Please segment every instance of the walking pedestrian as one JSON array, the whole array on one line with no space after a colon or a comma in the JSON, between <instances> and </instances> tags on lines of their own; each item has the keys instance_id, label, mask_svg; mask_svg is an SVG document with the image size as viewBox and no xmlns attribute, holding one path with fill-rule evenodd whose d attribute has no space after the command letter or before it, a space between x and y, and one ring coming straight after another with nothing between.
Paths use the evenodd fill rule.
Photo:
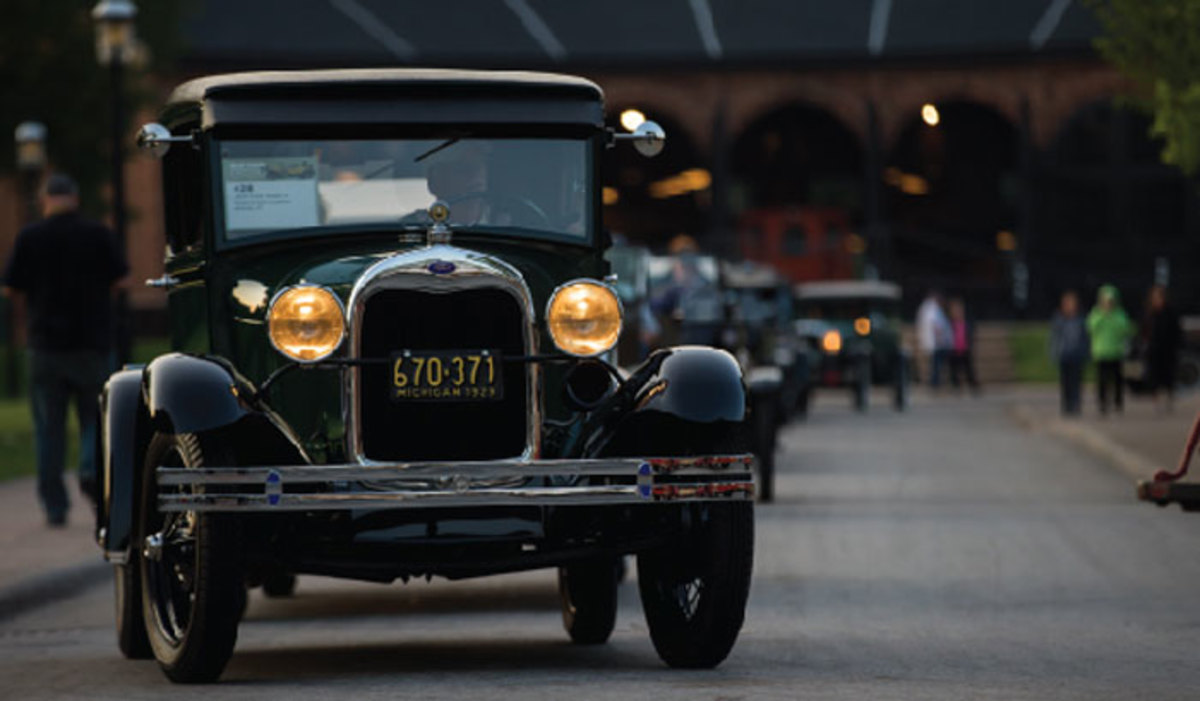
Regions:
<instances>
[{"instance_id":1,"label":"walking pedestrian","mask_svg":"<svg viewBox=\"0 0 1200 701\"><path fill-rule=\"evenodd\" d=\"M112 290L128 274L128 265L111 232L104 226L84 220L79 214L78 186L68 175L49 175L39 195L43 219L20 230L2 280L15 308L26 320L31 407L35 432L38 494L49 526L65 525L70 503L63 481L67 405L74 401L80 430L80 460L78 476L83 493L96 497L97 466L94 448L98 421L98 398L112 362Z\"/></svg>"},{"instance_id":2,"label":"walking pedestrian","mask_svg":"<svg viewBox=\"0 0 1200 701\"><path fill-rule=\"evenodd\" d=\"M930 290L918 308L916 320L918 347L930 370L930 386L936 390L940 385L942 369L947 363L952 346L952 333L949 321L943 309L940 293L935 290Z\"/></svg>"},{"instance_id":3,"label":"walking pedestrian","mask_svg":"<svg viewBox=\"0 0 1200 701\"><path fill-rule=\"evenodd\" d=\"M678 343L689 345L721 345L720 333L724 323L724 307L714 270L712 276L705 274L703 268L707 259L701 255L694 238L683 233L673 238L669 245L672 261L671 276L651 293L652 310L676 323Z\"/></svg>"},{"instance_id":4,"label":"walking pedestrian","mask_svg":"<svg viewBox=\"0 0 1200 701\"><path fill-rule=\"evenodd\" d=\"M1083 372L1089 358L1090 344L1087 328L1083 319L1079 312L1079 300L1075 291L1069 290L1062 294L1059 309L1051 319L1050 354L1058 367L1061 398L1061 411L1064 416L1078 416L1081 412Z\"/></svg>"},{"instance_id":5,"label":"walking pedestrian","mask_svg":"<svg viewBox=\"0 0 1200 701\"><path fill-rule=\"evenodd\" d=\"M1098 292L1097 303L1087 317L1087 327L1091 345L1091 354L1097 365L1097 385L1100 413L1106 415L1109 408L1109 392L1112 392L1113 406L1118 413L1123 412L1123 377L1121 365L1127 351L1128 343L1135 333L1134 325L1120 304L1120 294L1115 286L1106 284L1101 286Z\"/></svg>"},{"instance_id":6,"label":"walking pedestrian","mask_svg":"<svg viewBox=\"0 0 1200 701\"><path fill-rule=\"evenodd\" d=\"M964 299L956 297L950 300L948 307L952 341L949 359L950 380L953 387L957 389L965 382L973 394L979 394L980 386L975 373L973 356L974 324L968 319Z\"/></svg>"},{"instance_id":7,"label":"walking pedestrian","mask_svg":"<svg viewBox=\"0 0 1200 701\"><path fill-rule=\"evenodd\" d=\"M1144 354L1146 388L1153 397L1158 409L1168 412L1172 410L1176 368L1178 361L1178 355L1183 338L1179 315L1169 301L1166 286L1154 285L1148 294L1146 308L1141 327L1141 338ZM1160 389L1163 396L1160 400Z\"/></svg>"}]
</instances>

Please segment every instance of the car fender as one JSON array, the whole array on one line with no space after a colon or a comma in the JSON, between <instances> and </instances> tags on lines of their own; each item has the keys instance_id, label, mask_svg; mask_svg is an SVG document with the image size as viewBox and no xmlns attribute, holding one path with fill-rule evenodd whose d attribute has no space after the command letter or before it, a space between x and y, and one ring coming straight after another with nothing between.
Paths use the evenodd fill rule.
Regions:
<instances>
[{"instance_id":1,"label":"car fender","mask_svg":"<svg viewBox=\"0 0 1200 701\"><path fill-rule=\"evenodd\" d=\"M588 440L586 453L592 455L680 455L740 451L745 447L744 425L747 414L747 391L738 361L727 351L701 346L682 346L657 351L631 373L615 396L611 407L601 413L602 427Z\"/></svg>"},{"instance_id":2,"label":"car fender","mask_svg":"<svg viewBox=\"0 0 1200 701\"><path fill-rule=\"evenodd\" d=\"M757 366L749 369L745 374L745 382L751 395L762 394L779 391L783 384L784 374L781 368L777 366L772 365L768 366Z\"/></svg>"},{"instance_id":3,"label":"car fender","mask_svg":"<svg viewBox=\"0 0 1200 701\"><path fill-rule=\"evenodd\" d=\"M100 545L111 560L122 562L128 549L133 525L134 510L138 499L140 463L146 441L145 429L146 417L141 391L142 371L138 368L122 370L112 375L106 383L100 398L102 469L101 481L102 493L99 500L97 517L100 528Z\"/></svg>"},{"instance_id":4,"label":"car fender","mask_svg":"<svg viewBox=\"0 0 1200 701\"><path fill-rule=\"evenodd\" d=\"M256 387L223 358L172 353L157 358L146 367L142 376L142 391L149 428L156 432L220 434L222 440L228 442L241 465L268 465L311 464L311 459L290 426L264 402L259 399Z\"/></svg>"},{"instance_id":5,"label":"car fender","mask_svg":"<svg viewBox=\"0 0 1200 701\"><path fill-rule=\"evenodd\" d=\"M150 423L155 431L169 433L197 433L232 425L251 412L242 397L250 384L238 377L229 365L212 358L175 353L157 357L143 370L142 389Z\"/></svg>"}]
</instances>

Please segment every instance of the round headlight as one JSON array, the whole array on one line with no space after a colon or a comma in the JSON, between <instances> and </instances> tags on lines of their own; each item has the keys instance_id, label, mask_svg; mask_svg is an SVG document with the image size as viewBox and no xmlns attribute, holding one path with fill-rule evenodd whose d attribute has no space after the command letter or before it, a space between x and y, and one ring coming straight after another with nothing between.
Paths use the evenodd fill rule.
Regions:
<instances>
[{"instance_id":1,"label":"round headlight","mask_svg":"<svg viewBox=\"0 0 1200 701\"><path fill-rule=\"evenodd\" d=\"M822 346L825 352L831 354L835 354L841 352L842 348L842 337L838 330L835 329L826 331L822 339Z\"/></svg>"},{"instance_id":2,"label":"round headlight","mask_svg":"<svg viewBox=\"0 0 1200 701\"><path fill-rule=\"evenodd\" d=\"M269 337L274 347L288 357L301 362L315 362L328 357L338 348L342 341L345 329L344 310L340 300L330 291L322 287L303 285L288 288L278 293L272 302L267 316Z\"/></svg>"},{"instance_id":3,"label":"round headlight","mask_svg":"<svg viewBox=\"0 0 1200 701\"><path fill-rule=\"evenodd\" d=\"M608 287L595 281L577 281L565 285L556 290L549 302L546 317L550 333L555 344L561 351L578 356L594 356L605 352L616 344L621 328L621 306L616 294Z\"/></svg>"}]
</instances>

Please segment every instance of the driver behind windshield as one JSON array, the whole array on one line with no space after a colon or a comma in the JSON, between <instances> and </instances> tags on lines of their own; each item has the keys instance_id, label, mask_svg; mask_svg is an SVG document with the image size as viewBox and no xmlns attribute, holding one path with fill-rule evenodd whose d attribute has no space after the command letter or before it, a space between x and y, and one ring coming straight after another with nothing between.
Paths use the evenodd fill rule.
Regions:
<instances>
[{"instance_id":1,"label":"driver behind windshield","mask_svg":"<svg viewBox=\"0 0 1200 701\"><path fill-rule=\"evenodd\" d=\"M489 170L486 150L482 144L468 143L459 143L431 156L426 172L427 188L434 197L447 203L450 208L452 222L468 225L484 224L507 225L511 223L511 213L498 211L493 207L489 193Z\"/></svg>"}]
</instances>

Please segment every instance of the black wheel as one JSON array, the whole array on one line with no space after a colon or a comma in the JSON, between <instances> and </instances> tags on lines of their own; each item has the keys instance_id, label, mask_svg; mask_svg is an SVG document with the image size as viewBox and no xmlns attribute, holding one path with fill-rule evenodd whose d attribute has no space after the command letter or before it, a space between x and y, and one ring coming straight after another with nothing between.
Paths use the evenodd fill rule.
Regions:
<instances>
[{"instance_id":1,"label":"black wheel","mask_svg":"<svg viewBox=\"0 0 1200 701\"><path fill-rule=\"evenodd\" d=\"M1200 356L1193 353L1185 352L1181 353L1177 364L1176 377L1176 389L1183 390L1190 390L1200 386Z\"/></svg>"},{"instance_id":2,"label":"black wheel","mask_svg":"<svg viewBox=\"0 0 1200 701\"><path fill-rule=\"evenodd\" d=\"M574 643L584 645L602 644L608 640L615 626L618 600L618 589L623 563L622 557L604 557L559 568L559 588L564 627Z\"/></svg>"},{"instance_id":3,"label":"black wheel","mask_svg":"<svg viewBox=\"0 0 1200 701\"><path fill-rule=\"evenodd\" d=\"M131 548L131 559L126 564L114 566L115 617L118 646L124 657L128 659L151 659L153 655L147 635L142 606L142 599L139 567L137 559L137 548Z\"/></svg>"},{"instance_id":4,"label":"black wheel","mask_svg":"<svg viewBox=\"0 0 1200 701\"><path fill-rule=\"evenodd\" d=\"M163 513L157 509L158 492L153 470L158 466L200 467L204 465L229 466L235 463L226 446L191 434L156 434L147 449L139 524L140 566L143 617L153 653L167 677L176 683L205 683L217 680L232 655L245 599L239 522L236 517L189 512Z\"/></svg>"},{"instance_id":5,"label":"black wheel","mask_svg":"<svg viewBox=\"0 0 1200 701\"><path fill-rule=\"evenodd\" d=\"M907 361L903 356L896 358L893 374L894 390L894 409L897 411L903 411L907 408L909 399L909 387Z\"/></svg>"},{"instance_id":6,"label":"black wheel","mask_svg":"<svg viewBox=\"0 0 1200 701\"><path fill-rule=\"evenodd\" d=\"M713 668L725 659L735 643L743 623L752 570L754 529L752 502L696 505L691 507L692 527L683 540L666 547L640 554L638 558L638 581L643 607L654 646L661 659L670 666L681 668Z\"/></svg>"},{"instance_id":7,"label":"black wheel","mask_svg":"<svg viewBox=\"0 0 1200 701\"><path fill-rule=\"evenodd\" d=\"M870 366L870 362L869 357L861 357L856 362L856 367L857 371L853 391L853 404L856 411L864 412L868 409L871 383Z\"/></svg>"},{"instance_id":8,"label":"black wheel","mask_svg":"<svg viewBox=\"0 0 1200 701\"><path fill-rule=\"evenodd\" d=\"M869 403L869 385L862 380L858 380L853 389L853 405L855 410L861 412L867 411Z\"/></svg>"},{"instance_id":9,"label":"black wheel","mask_svg":"<svg viewBox=\"0 0 1200 701\"><path fill-rule=\"evenodd\" d=\"M808 417L811 395L811 389L808 387L803 387L798 394L795 409L796 415L803 419Z\"/></svg>"},{"instance_id":10,"label":"black wheel","mask_svg":"<svg viewBox=\"0 0 1200 701\"><path fill-rule=\"evenodd\" d=\"M758 492L760 500L764 502L772 502L774 494L775 457L778 427L772 400L763 398L755 402L753 421L755 435L756 457L758 469Z\"/></svg>"},{"instance_id":11,"label":"black wheel","mask_svg":"<svg viewBox=\"0 0 1200 701\"><path fill-rule=\"evenodd\" d=\"M285 598L293 596L295 592L297 579L295 575L288 572L277 570L273 570L264 577L262 584L262 588L264 595L270 598Z\"/></svg>"}]
</instances>

